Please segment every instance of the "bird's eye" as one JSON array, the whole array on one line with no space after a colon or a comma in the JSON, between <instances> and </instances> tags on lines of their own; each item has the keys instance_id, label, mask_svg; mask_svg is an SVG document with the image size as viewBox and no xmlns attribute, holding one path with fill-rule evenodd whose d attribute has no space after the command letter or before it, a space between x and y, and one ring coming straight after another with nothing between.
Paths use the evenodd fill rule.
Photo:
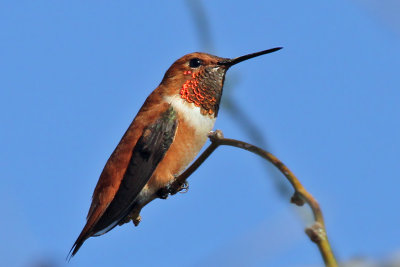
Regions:
<instances>
[{"instance_id":1,"label":"bird's eye","mask_svg":"<svg viewBox=\"0 0 400 267\"><path fill-rule=\"evenodd\" d=\"M201 60L197 58L194 58L189 61L189 66L192 68L198 68L202 63L202 61Z\"/></svg>"}]
</instances>

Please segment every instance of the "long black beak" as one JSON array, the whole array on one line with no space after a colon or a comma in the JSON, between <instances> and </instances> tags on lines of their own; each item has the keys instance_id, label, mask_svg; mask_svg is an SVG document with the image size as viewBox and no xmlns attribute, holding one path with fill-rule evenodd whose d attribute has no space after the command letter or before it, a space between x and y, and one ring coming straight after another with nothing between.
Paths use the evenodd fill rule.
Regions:
<instances>
[{"instance_id":1,"label":"long black beak","mask_svg":"<svg viewBox=\"0 0 400 267\"><path fill-rule=\"evenodd\" d=\"M256 57L266 54L274 52L279 50L283 48L281 47L275 47L277 48L273 48L266 50L250 54L242 56L232 59L228 59L221 61L216 64L221 65L223 65L228 67L232 67L231 66L246 60Z\"/></svg>"}]
</instances>

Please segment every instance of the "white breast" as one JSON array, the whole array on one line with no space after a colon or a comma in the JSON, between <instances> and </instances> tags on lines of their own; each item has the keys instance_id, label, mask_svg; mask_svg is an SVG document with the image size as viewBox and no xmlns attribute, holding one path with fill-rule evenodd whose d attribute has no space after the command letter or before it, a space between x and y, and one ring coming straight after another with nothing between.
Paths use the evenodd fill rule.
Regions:
<instances>
[{"instance_id":1,"label":"white breast","mask_svg":"<svg viewBox=\"0 0 400 267\"><path fill-rule=\"evenodd\" d=\"M207 115L202 115L200 111L200 107L195 106L194 103L189 103L178 95L174 96L170 96L164 97L165 101L171 104L174 109L185 118L183 119L196 130L196 134L200 135L205 136L213 129L216 119L211 117Z\"/></svg>"}]
</instances>

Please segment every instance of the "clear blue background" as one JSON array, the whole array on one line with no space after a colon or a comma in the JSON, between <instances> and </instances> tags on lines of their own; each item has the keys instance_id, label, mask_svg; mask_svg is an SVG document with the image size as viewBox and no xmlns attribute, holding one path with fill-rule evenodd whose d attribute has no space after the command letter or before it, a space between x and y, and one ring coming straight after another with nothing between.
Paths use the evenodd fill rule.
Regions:
<instances>
[{"instance_id":1,"label":"clear blue background","mask_svg":"<svg viewBox=\"0 0 400 267\"><path fill-rule=\"evenodd\" d=\"M258 127L265 141L254 140L225 104L215 125L227 136L259 144L267 141L268 148L290 167L322 206L331 243L340 262L360 255L378 260L388 257L400 249L399 176L400 25L399 4L394 1L303 1L249 1L238 3L231 1L202 1L212 43L204 42L193 7L189 1L39 1L0 1L0 204L0 253L3 266L65 265L65 257L83 226L93 190L105 162L147 96L159 83L164 73L174 60L193 51L210 52L223 57L233 57L277 46L284 46L284 50L237 65L228 72L224 99L233 101ZM131 224L118 227L102 237L90 238L67 266L319 266L323 263L317 250L302 230L311 222L308 209L293 206L278 192L274 178L279 176L250 153L223 146L191 177L189 192L153 202L144 209L140 226L135 229Z\"/></svg>"}]
</instances>

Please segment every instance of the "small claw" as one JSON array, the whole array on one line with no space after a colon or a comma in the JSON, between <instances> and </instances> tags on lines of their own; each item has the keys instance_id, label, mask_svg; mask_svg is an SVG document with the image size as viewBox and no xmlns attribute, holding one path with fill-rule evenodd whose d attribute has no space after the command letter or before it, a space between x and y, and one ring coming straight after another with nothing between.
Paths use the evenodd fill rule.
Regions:
<instances>
[{"instance_id":1,"label":"small claw","mask_svg":"<svg viewBox=\"0 0 400 267\"><path fill-rule=\"evenodd\" d=\"M141 221L141 219L142 219L140 215L139 215L134 219L132 219L133 224L136 226L138 226Z\"/></svg>"},{"instance_id":2,"label":"small claw","mask_svg":"<svg viewBox=\"0 0 400 267\"><path fill-rule=\"evenodd\" d=\"M181 186L181 187L178 192L181 193L187 193L189 189L189 184L186 180Z\"/></svg>"}]
</instances>

